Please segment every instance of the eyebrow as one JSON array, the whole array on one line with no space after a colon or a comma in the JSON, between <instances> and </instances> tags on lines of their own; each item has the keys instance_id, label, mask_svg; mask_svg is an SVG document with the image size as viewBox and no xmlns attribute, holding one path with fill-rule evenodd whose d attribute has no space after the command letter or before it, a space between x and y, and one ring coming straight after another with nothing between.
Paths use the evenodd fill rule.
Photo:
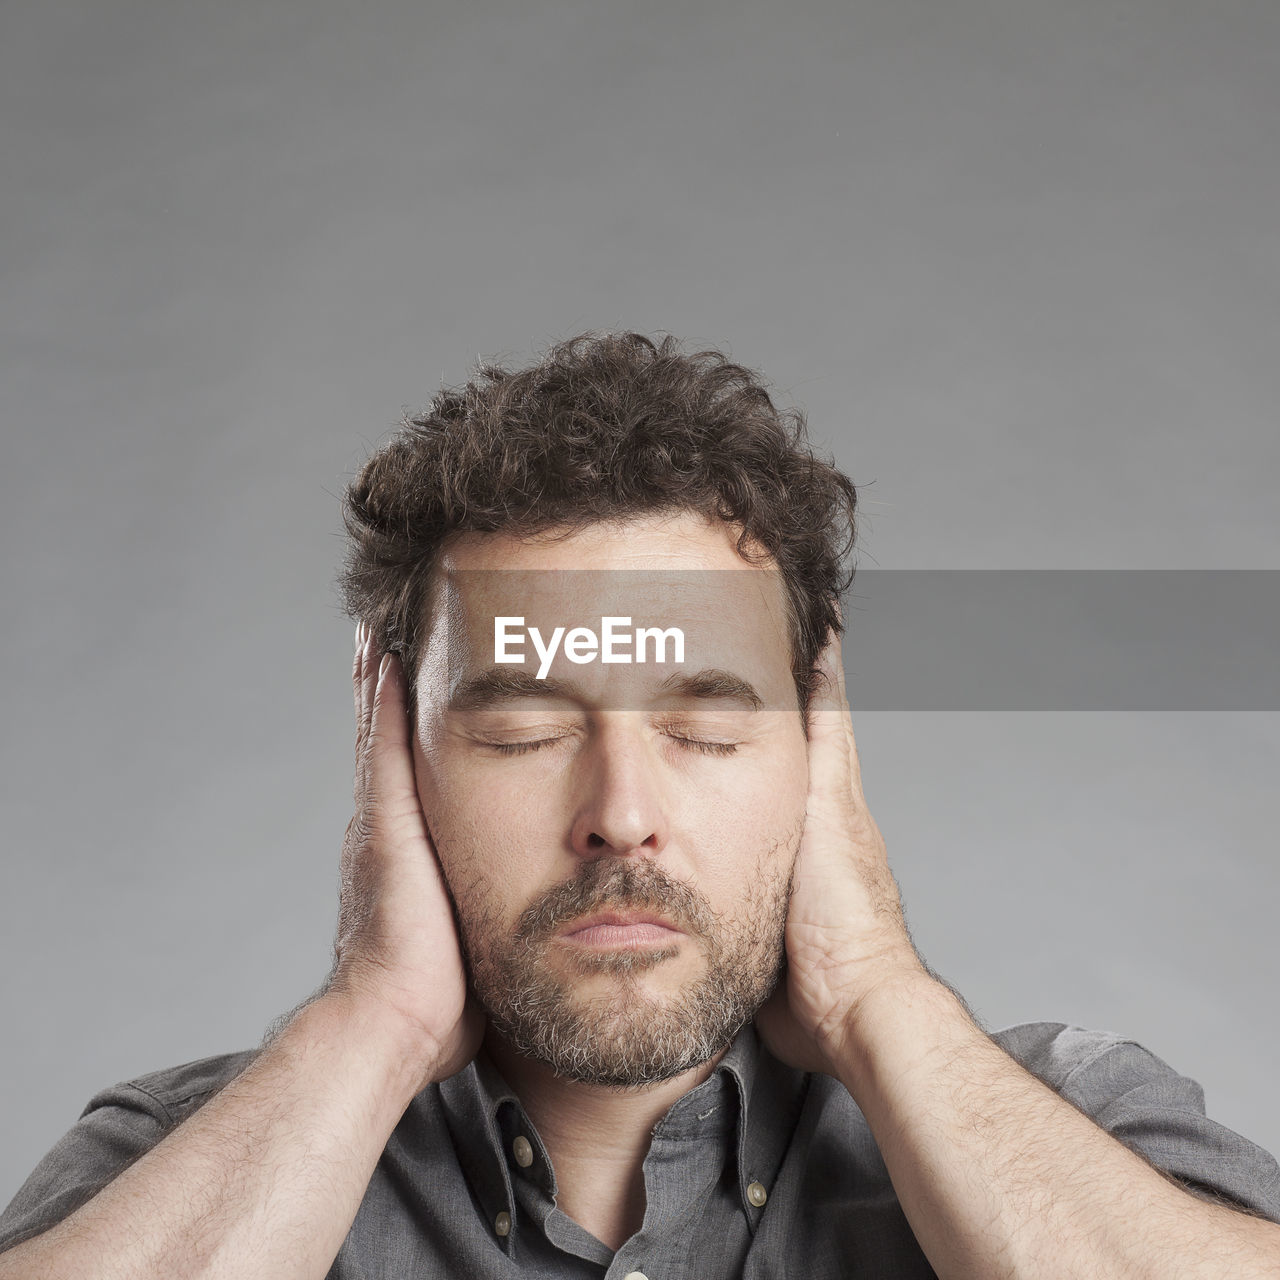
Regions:
<instances>
[{"instance_id":1,"label":"eyebrow","mask_svg":"<svg viewBox=\"0 0 1280 1280\"><path fill-rule=\"evenodd\" d=\"M452 711L475 711L506 701L528 697L554 698L570 700L581 699L581 692L574 682L551 678L539 679L527 672L490 668L462 681L449 698L448 709ZM718 668L706 668L695 673L675 672L658 686L658 694L701 699L727 699L741 703L754 712L764 706L763 698L749 682L731 672Z\"/></svg>"}]
</instances>

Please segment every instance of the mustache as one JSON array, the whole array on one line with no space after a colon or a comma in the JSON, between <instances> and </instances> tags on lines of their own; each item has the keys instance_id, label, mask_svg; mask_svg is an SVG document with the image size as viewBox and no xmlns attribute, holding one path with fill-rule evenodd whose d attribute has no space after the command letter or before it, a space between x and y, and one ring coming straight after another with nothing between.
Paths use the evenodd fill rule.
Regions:
<instances>
[{"instance_id":1,"label":"mustache","mask_svg":"<svg viewBox=\"0 0 1280 1280\"><path fill-rule=\"evenodd\" d=\"M609 857L585 863L577 876L545 892L520 915L515 934L517 940L531 945L549 938L563 925L586 914L609 909L648 910L660 914L692 935L706 934L714 927L715 915L709 904L694 888L678 880L652 861Z\"/></svg>"}]
</instances>

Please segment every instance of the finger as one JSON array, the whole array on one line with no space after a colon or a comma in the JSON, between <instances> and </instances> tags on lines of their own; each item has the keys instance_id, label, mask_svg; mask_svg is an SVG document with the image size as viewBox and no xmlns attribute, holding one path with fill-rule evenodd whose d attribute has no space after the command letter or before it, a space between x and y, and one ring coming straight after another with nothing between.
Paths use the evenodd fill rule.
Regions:
<instances>
[{"instance_id":1,"label":"finger","mask_svg":"<svg viewBox=\"0 0 1280 1280\"><path fill-rule=\"evenodd\" d=\"M856 786L860 789L860 766L852 722L851 709L848 698L843 657L843 636L832 629L832 643L829 647L826 654L836 691L835 698L839 703L842 728L847 739L851 771ZM840 617L840 610L837 602L836 613Z\"/></svg>"},{"instance_id":2,"label":"finger","mask_svg":"<svg viewBox=\"0 0 1280 1280\"><path fill-rule=\"evenodd\" d=\"M364 643L361 650L356 748L355 795L358 805L362 806L368 780L369 764L368 744L370 735L375 691L378 677L379 655L372 627L366 622L364 632Z\"/></svg>"},{"instance_id":3,"label":"finger","mask_svg":"<svg viewBox=\"0 0 1280 1280\"><path fill-rule=\"evenodd\" d=\"M818 676L810 702L807 729L811 783L820 790L834 794L843 786L848 787L850 742L846 729L847 713L838 682L838 634L830 628L827 640L816 667Z\"/></svg>"},{"instance_id":4,"label":"finger","mask_svg":"<svg viewBox=\"0 0 1280 1280\"><path fill-rule=\"evenodd\" d=\"M841 688L841 663L839 655L839 637L834 629L828 629L827 638L816 665L818 676L810 702L809 726L811 739L815 731L827 737L833 734L841 727L841 714L845 704Z\"/></svg>"},{"instance_id":5,"label":"finger","mask_svg":"<svg viewBox=\"0 0 1280 1280\"><path fill-rule=\"evenodd\" d=\"M372 628L366 624L364 645L362 651L362 669L361 674L359 738L362 742L366 740L370 731L375 692L378 678L380 656Z\"/></svg>"},{"instance_id":6,"label":"finger","mask_svg":"<svg viewBox=\"0 0 1280 1280\"><path fill-rule=\"evenodd\" d=\"M857 747L856 740L852 725L851 714L846 701L846 723L848 727L848 733L850 749L852 781L855 789L860 796L862 795L862 785L860 765L860 754Z\"/></svg>"},{"instance_id":7,"label":"finger","mask_svg":"<svg viewBox=\"0 0 1280 1280\"><path fill-rule=\"evenodd\" d=\"M854 787L858 794L862 797L862 784L860 768L860 757L853 728L851 707L848 698L841 643L833 649L833 658L842 712L843 724L848 737L851 775ZM835 610L838 618L842 619L842 611L837 600Z\"/></svg>"},{"instance_id":8,"label":"finger","mask_svg":"<svg viewBox=\"0 0 1280 1280\"><path fill-rule=\"evenodd\" d=\"M832 649L830 656L834 669L834 673L841 713L842 727L847 737L850 775L853 787L858 795L862 797L862 785L860 767L860 759L853 727L851 707L849 703L842 653L842 643L837 643Z\"/></svg>"},{"instance_id":9,"label":"finger","mask_svg":"<svg viewBox=\"0 0 1280 1280\"><path fill-rule=\"evenodd\" d=\"M831 648L830 659L841 704L846 711L849 707L846 687L842 648L842 637L837 633L833 632L834 642Z\"/></svg>"},{"instance_id":10,"label":"finger","mask_svg":"<svg viewBox=\"0 0 1280 1280\"><path fill-rule=\"evenodd\" d=\"M820 680L811 703L810 732L810 773L816 784L834 794L851 792L863 804L860 764L845 683L841 634L834 627L828 630L828 638L818 662Z\"/></svg>"},{"instance_id":11,"label":"finger","mask_svg":"<svg viewBox=\"0 0 1280 1280\"><path fill-rule=\"evenodd\" d=\"M409 834L421 836L425 834L412 757L410 732L407 713L403 669L396 654L387 653L381 662L373 701L368 748L369 768L367 781L366 802L381 819Z\"/></svg>"},{"instance_id":12,"label":"finger","mask_svg":"<svg viewBox=\"0 0 1280 1280\"><path fill-rule=\"evenodd\" d=\"M362 619L357 622L354 645L352 677L353 683L354 711L356 722L357 734L361 723L361 704L362 664L365 629L365 625Z\"/></svg>"},{"instance_id":13,"label":"finger","mask_svg":"<svg viewBox=\"0 0 1280 1280\"><path fill-rule=\"evenodd\" d=\"M833 628L829 633L829 643L823 657L828 659L838 691L851 741L850 746L856 750L852 741L852 731L851 710L848 697L843 659L843 629ZM832 603L839 627L843 627L843 611L838 597Z\"/></svg>"}]
</instances>

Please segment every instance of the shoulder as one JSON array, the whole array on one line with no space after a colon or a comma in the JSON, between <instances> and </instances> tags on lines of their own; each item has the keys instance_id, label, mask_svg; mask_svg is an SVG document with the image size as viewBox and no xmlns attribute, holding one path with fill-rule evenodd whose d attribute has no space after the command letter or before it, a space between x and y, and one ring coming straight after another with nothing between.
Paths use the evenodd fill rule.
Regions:
<instances>
[{"instance_id":1,"label":"shoulder","mask_svg":"<svg viewBox=\"0 0 1280 1280\"><path fill-rule=\"evenodd\" d=\"M1139 1041L1112 1031L1093 1029L1067 1023L1042 1021L1016 1024L988 1032L989 1038L1031 1074L1117 1136L1127 1128L1163 1115L1206 1116L1202 1085L1177 1070Z\"/></svg>"},{"instance_id":2,"label":"shoulder","mask_svg":"<svg viewBox=\"0 0 1280 1280\"><path fill-rule=\"evenodd\" d=\"M49 1149L0 1216L0 1251L48 1229L77 1209L236 1076L255 1058L257 1050L247 1050L200 1059L135 1077L103 1088L91 1097L75 1123Z\"/></svg>"},{"instance_id":3,"label":"shoulder","mask_svg":"<svg viewBox=\"0 0 1280 1280\"><path fill-rule=\"evenodd\" d=\"M1061 1022L1038 1021L1010 1025L990 1032L989 1037L1022 1066L1059 1093L1099 1079L1114 1087L1135 1084L1146 1078L1173 1077L1184 1079L1156 1055L1132 1038L1107 1030L1093 1029ZM1200 1087L1191 1080L1196 1092Z\"/></svg>"},{"instance_id":4,"label":"shoulder","mask_svg":"<svg viewBox=\"0 0 1280 1280\"><path fill-rule=\"evenodd\" d=\"M1206 1115L1203 1087L1194 1079L1182 1074L1148 1047L1130 1037L1112 1031L1094 1029L1058 1022L1034 1022L1011 1025L988 1033L991 1039L1028 1071L1108 1129L1122 1128L1127 1117L1163 1110Z\"/></svg>"},{"instance_id":5,"label":"shoulder","mask_svg":"<svg viewBox=\"0 0 1280 1280\"><path fill-rule=\"evenodd\" d=\"M1021 1066L1123 1144L1198 1195L1280 1221L1280 1166L1270 1152L1207 1115L1204 1091L1198 1081L1181 1073L1140 1041L1120 1033L1054 1021L1012 1024L986 1034ZM804 1138L822 1153L826 1169L843 1171L845 1183L878 1190L887 1200L893 1192L875 1141L859 1108L838 1081L819 1075L811 1080Z\"/></svg>"},{"instance_id":6,"label":"shoulder","mask_svg":"<svg viewBox=\"0 0 1280 1280\"><path fill-rule=\"evenodd\" d=\"M1202 1084L1180 1072L1142 1043L1124 1035L1057 1022L1015 1024L989 1033L991 1039L1023 1066L1122 1143L1199 1195L1280 1221L1280 1166L1268 1151L1208 1116Z\"/></svg>"},{"instance_id":7,"label":"shoulder","mask_svg":"<svg viewBox=\"0 0 1280 1280\"><path fill-rule=\"evenodd\" d=\"M154 1071L101 1089L89 1100L81 1114L81 1120L100 1108L111 1106L131 1108L152 1114L165 1128L175 1125L209 1099L244 1070L257 1056L258 1050L243 1050L204 1058Z\"/></svg>"}]
</instances>

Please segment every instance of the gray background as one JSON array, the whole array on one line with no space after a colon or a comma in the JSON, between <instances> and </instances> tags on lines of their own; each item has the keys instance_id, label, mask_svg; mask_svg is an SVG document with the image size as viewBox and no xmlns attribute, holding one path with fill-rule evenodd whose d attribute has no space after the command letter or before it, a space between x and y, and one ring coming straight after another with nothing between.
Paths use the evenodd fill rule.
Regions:
<instances>
[{"instance_id":1,"label":"gray background","mask_svg":"<svg viewBox=\"0 0 1280 1280\"><path fill-rule=\"evenodd\" d=\"M593 326L669 330L763 368L865 491L861 564L882 569L1277 569L1280 6L1245 2L878 0L868 3L339 3L293 0L216 5L22 0L1 9L3 394L4 877L0 905L0 1202L103 1084L257 1041L269 1020L307 995L328 970L339 846L351 803L350 637L331 585L341 552L337 495L368 447L481 353L521 359L550 340ZM1278 885L1273 799L1280 721L1272 711L854 711L868 799L890 846L918 945L991 1025L1050 1018L1127 1033L1205 1086L1210 1115L1280 1152L1273 947Z\"/></svg>"}]
</instances>

